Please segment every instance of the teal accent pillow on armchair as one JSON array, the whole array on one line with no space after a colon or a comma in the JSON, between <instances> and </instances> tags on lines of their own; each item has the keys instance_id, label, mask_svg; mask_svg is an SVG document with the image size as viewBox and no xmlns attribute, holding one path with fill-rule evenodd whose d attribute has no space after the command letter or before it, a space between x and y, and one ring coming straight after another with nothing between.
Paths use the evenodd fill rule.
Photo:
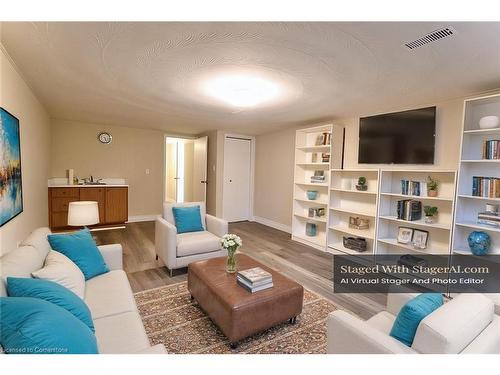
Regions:
<instances>
[{"instance_id":1,"label":"teal accent pillow on armchair","mask_svg":"<svg viewBox=\"0 0 500 375\"><path fill-rule=\"evenodd\" d=\"M2 314L2 324L0 332L0 344L4 349L6 353L15 354L98 354L97 339L90 329L81 321L68 311L54 304L38 298L20 297L0 297L0 310Z\"/></svg>"},{"instance_id":2,"label":"teal accent pillow on armchair","mask_svg":"<svg viewBox=\"0 0 500 375\"><path fill-rule=\"evenodd\" d=\"M89 308L81 298L71 291L63 286L51 281L39 279L7 277L7 292L10 297L29 297L38 298L50 302L63 308L71 313L87 325L92 332L95 332L94 326Z\"/></svg>"},{"instance_id":3,"label":"teal accent pillow on armchair","mask_svg":"<svg viewBox=\"0 0 500 375\"><path fill-rule=\"evenodd\" d=\"M397 316L390 333L391 336L408 346L411 346L415 337L419 325L422 320L438 308L443 305L443 298L441 294L437 293L425 293L417 296L409 301L402 307Z\"/></svg>"},{"instance_id":4,"label":"teal accent pillow on armchair","mask_svg":"<svg viewBox=\"0 0 500 375\"><path fill-rule=\"evenodd\" d=\"M61 253L67 257L77 265L83 273L86 280L109 271L109 270L94 240L91 235L89 230L86 228L78 231L66 234L56 234L48 235L48 240L52 249Z\"/></svg>"},{"instance_id":5,"label":"teal accent pillow on armchair","mask_svg":"<svg viewBox=\"0 0 500 375\"><path fill-rule=\"evenodd\" d=\"M204 231L201 218L200 205L195 205L197 206L173 207L172 206L172 210L178 234L190 232Z\"/></svg>"}]
</instances>

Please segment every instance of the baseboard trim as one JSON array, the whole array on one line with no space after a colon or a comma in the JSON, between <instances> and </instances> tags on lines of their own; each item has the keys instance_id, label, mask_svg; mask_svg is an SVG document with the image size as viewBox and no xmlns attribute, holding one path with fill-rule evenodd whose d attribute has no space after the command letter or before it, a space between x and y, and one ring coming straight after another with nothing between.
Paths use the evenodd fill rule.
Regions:
<instances>
[{"instance_id":1,"label":"baseboard trim","mask_svg":"<svg viewBox=\"0 0 500 375\"><path fill-rule=\"evenodd\" d=\"M269 219L257 216L253 216L253 221L257 222L264 225L280 230L289 233L293 232L292 231L292 227Z\"/></svg>"},{"instance_id":2,"label":"baseboard trim","mask_svg":"<svg viewBox=\"0 0 500 375\"><path fill-rule=\"evenodd\" d=\"M128 223L135 222L136 222L155 221L156 219L157 218L161 216L160 214L154 214L150 215L139 215L129 216L127 223L128 221Z\"/></svg>"}]
</instances>

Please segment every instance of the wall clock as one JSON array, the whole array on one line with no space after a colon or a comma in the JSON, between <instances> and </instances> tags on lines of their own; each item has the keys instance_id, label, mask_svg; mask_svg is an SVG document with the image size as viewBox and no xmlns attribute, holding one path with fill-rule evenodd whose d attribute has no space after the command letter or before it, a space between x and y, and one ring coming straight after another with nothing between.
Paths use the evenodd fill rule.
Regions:
<instances>
[{"instance_id":1,"label":"wall clock","mask_svg":"<svg viewBox=\"0 0 500 375\"><path fill-rule=\"evenodd\" d=\"M98 139L101 143L106 144L110 144L112 141L112 136L110 133L106 132L102 132L98 134Z\"/></svg>"}]
</instances>

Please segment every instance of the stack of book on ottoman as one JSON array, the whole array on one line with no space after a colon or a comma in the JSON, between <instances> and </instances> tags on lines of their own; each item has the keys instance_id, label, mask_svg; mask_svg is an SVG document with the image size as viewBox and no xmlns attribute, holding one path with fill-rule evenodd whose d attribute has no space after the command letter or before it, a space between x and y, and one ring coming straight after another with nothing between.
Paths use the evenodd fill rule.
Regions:
<instances>
[{"instance_id":1,"label":"stack of book on ottoman","mask_svg":"<svg viewBox=\"0 0 500 375\"><path fill-rule=\"evenodd\" d=\"M241 286L248 291L252 293L270 288L273 286L272 275L268 272L259 267L249 269L237 272L237 283Z\"/></svg>"}]
</instances>

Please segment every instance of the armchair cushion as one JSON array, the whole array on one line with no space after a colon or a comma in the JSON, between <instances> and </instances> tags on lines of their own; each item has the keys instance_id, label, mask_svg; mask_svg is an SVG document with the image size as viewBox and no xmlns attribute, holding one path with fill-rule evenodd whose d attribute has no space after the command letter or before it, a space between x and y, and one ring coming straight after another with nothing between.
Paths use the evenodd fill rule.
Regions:
<instances>
[{"instance_id":1,"label":"armchair cushion","mask_svg":"<svg viewBox=\"0 0 500 375\"><path fill-rule=\"evenodd\" d=\"M217 251L221 249L220 244L220 239L215 235L207 231L202 231L200 232L194 232L179 234L177 237L177 257L181 257L205 253Z\"/></svg>"},{"instance_id":2,"label":"armchair cushion","mask_svg":"<svg viewBox=\"0 0 500 375\"><path fill-rule=\"evenodd\" d=\"M192 206L188 207L172 207L175 223L177 230L179 234L190 232L198 232L204 230L201 219L200 206Z\"/></svg>"},{"instance_id":3,"label":"armchair cushion","mask_svg":"<svg viewBox=\"0 0 500 375\"><path fill-rule=\"evenodd\" d=\"M413 342L419 325L422 320L434 311L443 305L443 298L441 294L437 293L430 293L426 294L421 294L414 298L404 305L397 316L393 326L391 330L390 335L408 346L411 346Z\"/></svg>"}]
</instances>

